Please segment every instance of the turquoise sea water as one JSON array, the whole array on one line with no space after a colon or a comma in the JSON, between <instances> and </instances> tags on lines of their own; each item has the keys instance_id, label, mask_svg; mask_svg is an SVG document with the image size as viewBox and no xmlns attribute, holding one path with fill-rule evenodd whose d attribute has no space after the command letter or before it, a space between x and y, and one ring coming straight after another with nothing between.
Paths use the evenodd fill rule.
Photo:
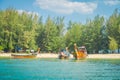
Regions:
<instances>
[{"instance_id":1,"label":"turquoise sea water","mask_svg":"<svg viewBox=\"0 0 120 80\"><path fill-rule=\"evenodd\" d=\"M94 59L76 60L71 60L73 59L68 60L50 59L0 59L0 80L120 80L120 60L110 59Z\"/></svg>"}]
</instances>

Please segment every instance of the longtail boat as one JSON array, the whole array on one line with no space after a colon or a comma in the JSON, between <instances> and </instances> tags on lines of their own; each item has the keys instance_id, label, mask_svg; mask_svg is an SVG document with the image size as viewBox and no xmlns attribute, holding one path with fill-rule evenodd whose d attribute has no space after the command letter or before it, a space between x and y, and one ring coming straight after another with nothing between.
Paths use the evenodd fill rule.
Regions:
<instances>
[{"instance_id":1,"label":"longtail boat","mask_svg":"<svg viewBox=\"0 0 120 80\"><path fill-rule=\"evenodd\" d=\"M35 58L37 55L38 54L11 54L12 58Z\"/></svg>"},{"instance_id":2,"label":"longtail boat","mask_svg":"<svg viewBox=\"0 0 120 80\"><path fill-rule=\"evenodd\" d=\"M66 46L66 50L61 50L61 52L59 54L58 58L61 59L68 59L70 55L70 54L67 47Z\"/></svg>"},{"instance_id":3,"label":"longtail boat","mask_svg":"<svg viewBox=\"0 0 120 80\"><path fill-rule=\"evenodd\" d=\"M87 57L87 51L85 47L83 45L82 47L78 47L78 51L73 53L74 58L77 59L83 59Z\"/></svg>"},{"instance_id":4,"label":"longtail boat","mask_svg":"<svg viewBox=\"0 0 120 80\"><path fill-rule=\"evenodd\" d=\"M60 55L59 54L59 59L68 59L69 57L70 56Z\"/></svg>"}]
</instances>

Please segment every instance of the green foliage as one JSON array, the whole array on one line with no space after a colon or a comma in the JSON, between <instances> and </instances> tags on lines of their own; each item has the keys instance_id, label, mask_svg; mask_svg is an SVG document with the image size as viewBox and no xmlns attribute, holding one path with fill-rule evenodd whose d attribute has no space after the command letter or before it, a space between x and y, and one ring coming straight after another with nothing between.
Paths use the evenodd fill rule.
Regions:
<instances>
[{"instance_id":1,"label":"green foliage","mask_svg":"<svg viewBox=\"0 0 120 80\"><path fill-rule=\"evenodd\" d=\"M0 32L1 30L0 37L1 35L0 44L8 51L12 51L12 48L13 50L15 46L18 46L23 48L27 48L33 46L34 46L36 41L35 40L35 29L33 29L37 26L33 26L37 24L33 22L36 22L35 16L31 15L28 14L24 12L21 14L19 13L15 10L11 8L9 8L4 11L0 11ZM32 41L29 40L34 40ZM31 35L32 33L32 37ZM29 39L28 37L29 35Z\"/></svg>"},{"instance_id":2,"label":"green foliage","mask_svg":"<svg viewBox=\"0 0 120 80\"><path fill-rule=\"evenodd\" d=\"M27 48L26 53L28 53L29 55L30 52L29 48L28 50Z\"/></svg>"},{"instance_id":3,"label":"green foliage","mask_svg":"<svg viewBox=\"0 0 120 80\"><path fill-rule=\"evenodd\" d=\"M110 41L110 42L109 46L110 50L114 50L118 49L118 45L115 39L111 37L109 37Z\"/></svg>"},{"instance_id":4,"label":"green foliage","mask_svg":"<svg viewBox=\"0 0 120 80\"><path fill-rule=\"evenodd\" d=\"M110 50L117 49L117 48L120 49L120 14L116 9L115 11L109 18L108 20L105 20L104 17L97 16L92 20L88 20L83 26L83 24L70 21L67 29L66 25L65 27L64 21L64 17L55 17L54 19L49 16L45 22L43 22L42 17L43 16L39 17L37 15L29 14L26 12L20 13L16 10L12 8L9 8L5 10L0 10L0 50L4 50L9 51L16 50L15 48L16 46L23 49L32 49L37 50L38 47L40 47L42 51L48 51L46 52L53 51L57 51L62 48L69 47L69 49L73 50L73 44L76 43L77 43L78 46L82 46L82 45L86 46L89 53L98 53L98 51L103 50L108 50L109 46L111 45ZM107 38L109 37L107 36L111 36L111 38Z\"/></svg>"},{"instance_id":5,"label":"green foliage","mask_svg":"<svg viewBox=\"0 0 120 80\"><path fill-rule=\"evenodd\" d=\"M0 51L4 49L3 46L0 46Z\"/></svg>"},{"instance_id":6,"label":"green foliage","mask_svg":"<svg viewBox=\"0 0 120 80\"><path fill-rule=\"evenodd\" d=\"M64 46L64 42L61 35L62 35L63 22L62 22L61 18L57 18L57 20L58 22L53 21L50 17L48 17L45 24L44 23L44 28L43 26L40 22L41 27L39 29L39 34L37 38L37 42L38 46L42 49L40 50L47 51L57 51L59 48Z\"/></svg>"},{"instance_id":7,"label":"green foliage","mask_svg":"<svg viewBox=\"0 0 120 80\"><path fill-rule=\"evenodd\" d=\"M109 35L107 36L110 36L115 39L118 45L118 49L120 49L120 35L119 37L120 33L120 14L117 9L116 9L112 15L112 17L111 15L107 22L107 31ZM118 50L118 52L119 52L119 51Z\"/></svg>"},{"instance_id":8,"label":"green foliage","mask_svg":"<svg viewBox=\"0 0 120 80\"><path fill-rule=\"evenodd\" d=\"M66 47L67 46L72 49L73 49L73 44L76 43L79 45L80 45L79 42L81 38L82 32L82 25L77 23L74 23L70 22L69 24L69 28L66 34L65 33L65 37L66 41L65 39L66 43Z\"/></svg>"},{"instance_id":9,"label":"green foliage","mask_svg":"<svg viewBox=\"0 0 120 80\"><path fill-rule=\"evenodd\" d=\"M88 20L85 26L83 27L81 39L80 41L81 45L82 45L86 46L89 53L98 53L98 51L102 49L103 45L102 46L103 42L102 44L103 37L101 36L104 34L101 34L101 30L104 24L104 17L100 17L99 15L97 16L92 20ZM106 45L105 47L107 47Z\"/></svg>"}]
</instances>

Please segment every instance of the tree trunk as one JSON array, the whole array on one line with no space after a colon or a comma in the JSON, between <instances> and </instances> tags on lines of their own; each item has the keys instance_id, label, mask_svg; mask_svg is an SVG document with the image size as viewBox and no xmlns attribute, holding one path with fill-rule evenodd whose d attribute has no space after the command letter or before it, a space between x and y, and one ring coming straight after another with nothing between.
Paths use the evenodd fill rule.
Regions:
<instances>
[{"instance_id":1,"label":"tree trunk","mask_svg":"<svg viewBox=\"0 0 120 80\"><path fill-rule=\"evenodd\" d=\"M118 53L120 53L120 45L118 45Z\"/></svg>"}]
</instances>

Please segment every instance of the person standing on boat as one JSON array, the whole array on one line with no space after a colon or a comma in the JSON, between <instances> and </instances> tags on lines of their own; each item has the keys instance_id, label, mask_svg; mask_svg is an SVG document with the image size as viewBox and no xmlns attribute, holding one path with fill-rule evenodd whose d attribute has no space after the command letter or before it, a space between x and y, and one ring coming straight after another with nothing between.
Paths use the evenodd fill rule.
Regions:
<instances>
[{"instance_id":1,"label":"person standing on boat","mask_svg":"<svg viewBox=\"0 0 120 80\"><path fill-rule=\"evenodd\" d=\"M76 58L77 57L79 56L77 44L75 42L74 45L74 49Z\"/></svg>"},{"instance_id":2,"label":"person standing on boat","mask_svg":"<svg viewBox=\"0 0 120 80\"><path fill-rule=\"evenodd\" d=\"M40 48L38 48L37 53L40 53Z\"/></svg>"},{"instance_id":3,"label":"person standing on boat","mask_svg":"<svg viewBox=\"0 0 120 80\"><path fill-rule=\"evenodd\" d=\"M64 52L63 52L68 58L70 55L68 48L69 47L66 47Z\"/></svg>"}]
</instances>

